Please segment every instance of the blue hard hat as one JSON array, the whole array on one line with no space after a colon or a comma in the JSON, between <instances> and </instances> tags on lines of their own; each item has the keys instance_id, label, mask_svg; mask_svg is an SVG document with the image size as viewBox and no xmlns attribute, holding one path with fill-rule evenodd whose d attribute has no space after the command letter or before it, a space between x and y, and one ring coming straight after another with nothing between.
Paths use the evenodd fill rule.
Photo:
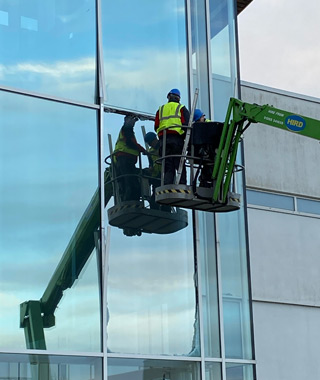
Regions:
<instances>
[{"instance_id":1,"label":"blue hard hat","mask_svg":"<svg viewBox=\"0 0 320 380\"><path fill-rule=\"evenodd\" d=\"M149 144L155 139L157 138L157 135L153 132L148 132L144 137L144 141Z\"/></svg>"},{"instance_id":2,"label":"blue hard hat","mask_svg":"<svg viewBox=\"0 0 320 380\"><path fill-rule=\"evenodd\" d=\"M168 94L168 96L171 94L176 95L180 97L181 97L179 89L174 88L173 90L172 88Z\"/></svg>"},{"instance_id":3,"label":"blue hard hat","mask_svg":"<svg viewBox=\"0 0 320 380\"><path fill-rule=\"evenodd\" d=\"M195 122L199 120L201 117L205 115L200 109L195 109L194 114L193 121L195 121Z\"/></svg>"}]
</instances>

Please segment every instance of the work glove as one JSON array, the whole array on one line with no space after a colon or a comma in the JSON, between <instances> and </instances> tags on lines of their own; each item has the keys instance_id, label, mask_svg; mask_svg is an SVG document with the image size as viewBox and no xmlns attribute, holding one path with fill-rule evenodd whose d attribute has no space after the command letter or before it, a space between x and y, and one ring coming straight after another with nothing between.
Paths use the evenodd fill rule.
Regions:
<instances>
[{"instance_id":1,"label":"work glove","mask_svg":"<svg viewBox=\"0 0 320 380\"><path fill-rule=\"evenodd\" d=\"M126 115L124 119L124 126L127 127L134 127L135 123L138 119L136 116L132 115Z\"/></svg>"}]
</instances>

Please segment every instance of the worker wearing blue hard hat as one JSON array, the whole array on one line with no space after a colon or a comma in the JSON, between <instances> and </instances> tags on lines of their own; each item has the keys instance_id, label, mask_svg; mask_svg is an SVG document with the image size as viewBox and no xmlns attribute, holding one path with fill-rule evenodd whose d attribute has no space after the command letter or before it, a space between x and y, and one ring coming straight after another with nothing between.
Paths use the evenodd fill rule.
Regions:
<instances>
[{"instance_id":1,"label":"worker wearing blue hard hat","mask_svg":"<svg viewBox=\"0 0 320 380\"><path fill-rule=\"evenodd\" d=\"M151 147L152 141L156 140L157 142L157 137L156 133L152 132L148 132L144 137L144 141L150 145Z\"/></svg>"},{"instance_id":2,"label":"worker wearing blue hard hat","mask_svg":"<svg viewBox=\"0 0 320 380\"><path fill-rule=\"evenodd\" d=\"M193 121L196 122L210 122L210 120L205 118L205 114L200 110L202 109L195 109L194 114Z\"/></svg>"},{"instance_id":3,"label":"worker wearing blue hard hat","mask_svg":"<svg viewBox=\"0 0 320 380\"><path fill-rule=\"evenodd\" d=\"M167 96L168 102L160 107L156 113L154 128L160 140L160 155L170 156L165 159L164 178L164 184L173 184L175 175L180 163L180 157L177 156L181 155L183 149L185 134L185 130L183 127L188 125L190 116L188 109L183 105L180 102L181 95L179 89L173 88L168 92ZM182 171L180 181L181 184L186 184L186 169L184 165ZM164 131L166 131L166 151L162 153Z\"/></svg>"}]
</instances>

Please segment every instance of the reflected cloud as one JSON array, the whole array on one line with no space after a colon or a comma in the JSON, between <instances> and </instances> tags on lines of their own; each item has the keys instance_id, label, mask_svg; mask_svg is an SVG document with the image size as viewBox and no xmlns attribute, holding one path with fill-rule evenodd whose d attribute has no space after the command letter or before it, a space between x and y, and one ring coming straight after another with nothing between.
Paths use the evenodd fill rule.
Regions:
<instances>
[{"instance_id":1,"label":"reflected cloud","mask_svg":"<svg viewBox=\"0 0 320 380\"><path fill-rule=\"evenodd\" d=\"M109 52L109 58L105 60L106 86L108 104L124 104L123 94L126 94L125 103L128 108L146 110L150 112L155 112L161 103L166 102L167 91L174 87L179 87L182 92L182 101L187 102L187 83L181 83L181 78L187 78L186 65L186 53L182 51L179 55L177 52L163 51L160 49L155 50L148 48L132 51L128 51L127 55L131 59L117 60L118 53L115 51ZM159 96L159 91L165 88L163 94ZM179 72L179 77L176 76Z\"/></svg>"},{"instance_id":2,"label":"reflected cloud","mask_svg":"<svg viewBox=\"0 0 320 380\"><path fill-rule=\"evenodd\" d=\"M22 62L15 65L0 65L0 78L2 79L9 75L22 75L35 74L48 76L56 78L64 78L81 76L83 79L83 75L87 73L91 75L95 73L95 68L96 66L94 57L88 57L73 61L60 61L53 63Z\"/></svg>"}]
</instances>

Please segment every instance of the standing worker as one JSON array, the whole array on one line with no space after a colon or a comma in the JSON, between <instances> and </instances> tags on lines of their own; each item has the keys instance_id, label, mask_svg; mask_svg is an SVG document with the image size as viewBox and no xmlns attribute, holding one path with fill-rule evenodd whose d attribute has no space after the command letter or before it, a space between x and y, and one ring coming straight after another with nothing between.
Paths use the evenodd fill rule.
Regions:
<instances>
[{"instance_id":1,"label":"standing worker","mask_svg":"<svg viewBox=\"0 0 320 380\"><path fill-rule=\"evenodd\" d=\"M116 171L116 176L125 176L119 179L120 201L139 200L140 196L140 185L137 175L137 170L135 166L140 152L144 154L147 154L146 150L137 142L134 132L134 126L137 119L134 115L127 115L124 119L124 123L121 129L115 146L114 155L114 160Z\"/></svg>"},{"instance_id":2,"label":"standing worker","mask_svg":"<svg viewBox=\"0 0 320 380\"><path fill-rule=\"evenodd\" d=\"M184 105L180 104L180 91L177 89L172 89L167 96L168 102L160 107L156 114L154 128L160 140L160 155L179 155L181 156L183 148L185 135L185 131L183 127L188 125L190 116L188 109ZM165 165L164 184L173 184L175 175L179 168L180 161L180 157L169 157L165 159ZM180 184L186 184L186 169L184 164L181 175ZM165 152L162 152L163 144L163 133L166 129L166 147Z\"/></svg>"}]
</instances>

